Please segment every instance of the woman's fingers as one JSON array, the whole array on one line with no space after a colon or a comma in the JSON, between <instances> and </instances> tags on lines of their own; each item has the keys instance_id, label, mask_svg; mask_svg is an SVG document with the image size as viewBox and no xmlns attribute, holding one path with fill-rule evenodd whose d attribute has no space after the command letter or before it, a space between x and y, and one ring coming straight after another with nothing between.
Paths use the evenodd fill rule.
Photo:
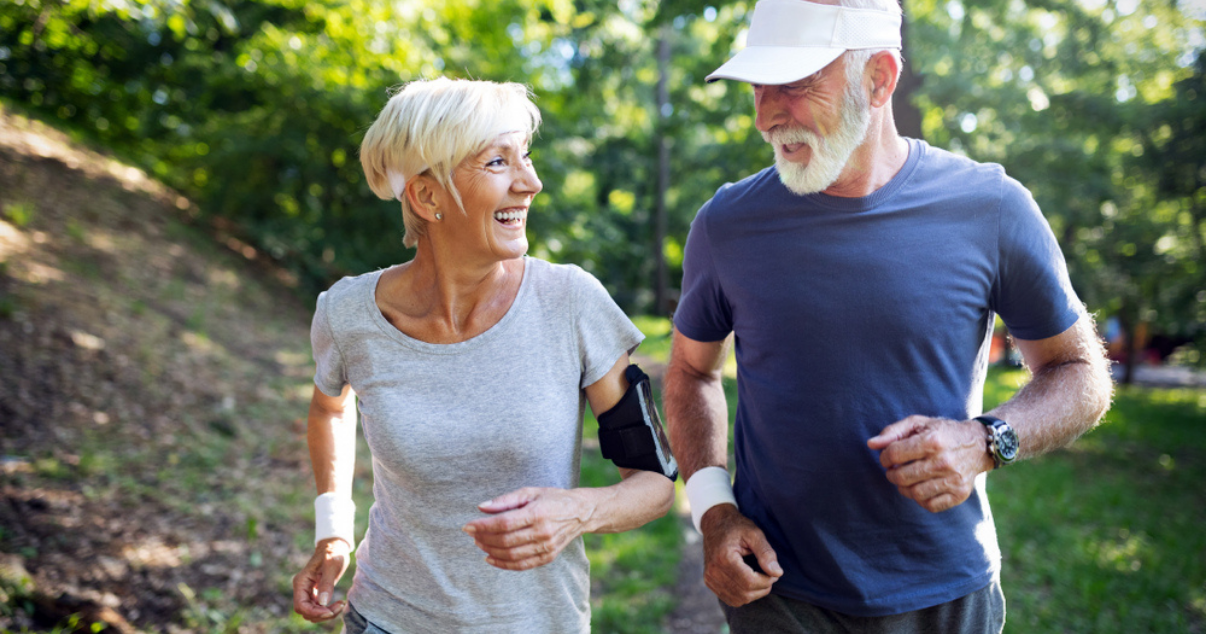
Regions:
<instances>
[{"instance_id":1,"label":"woman's fingers","mask_svg":"<svg viewBox=\"0 0 1206 634\"><path fill-rule=\"evenodd\" d=\"M519 560L503 560L492 557L487 557L486 562L490 565L504 570L517 571L527 570L539 567L545 565L554 561L559 553L549 553L547 554L530 557Z\"/></svg>"},{"instance_id":2,"label":"woman's fingers","mask_svg":"<svg viewBox=\"0 0 1206 634\"><path fill-rule=\"evenodd\" d=\"M557 542L561 541L554 536L549 538L536 538L506 546L492 545L475 540L475 544L488 555L494 558L504 560L518 560L530 557L537 556L559 551L563 545Z\"/></svg>"},{"instance_id":3,"label":"woman's fingers","mask_svg":"<svg viewBox=\"0 0 1206 634\"><path fill-rule=\"evenodd\" d=\"M494 499L490 508L512 507L510 509L466 524L463 530L474 538L476 545L488 555L487 560L491 565L508 570L523 570L546 564L555 559L568 543L584 531L577 499L571 492L558 489L523 489ZM488 505L480 505L481 510L488 511Z\"/></svg>"},{"instance_id":4,"label":"woman's fingers","mask_svg":"<svg viewBox=\"0 0 1206 634\"><path fill-rule=\"evenodd\" d=\"M293 594L295 611L308 621L317 623L337 617L342 613L346 605L344 601L331 602L334 592L334 586L347 568L349 546L341 540L325 540L317 545L314 553L301 572L293 578Z\"/></svg>"},{"instance_id":5,"label":"woman's fingers","mask_svg":"<svg viewBox=\"0 0 1206 634\"><path fill-rule=\"evenodd\" d=\"M540 494L540 490L535 488L524 488L501 495L478 505L479 510L488 513L498 513L515 509L521 508L537 498Z\"/></svg>"},{"instance_id":6,"label":"woman's fingers","mask_svg":"<svg viewBox=\"0 0 1206 634\"><path fill-rule=\"evenodd\" d=\"M316 589L317 581L316 571L308 567L293 578L294 602L294 608L297 613L308 621L316 623L334 618L338 614L330 607L322 605L318 602Z\"/></svg>"}]
</instances>

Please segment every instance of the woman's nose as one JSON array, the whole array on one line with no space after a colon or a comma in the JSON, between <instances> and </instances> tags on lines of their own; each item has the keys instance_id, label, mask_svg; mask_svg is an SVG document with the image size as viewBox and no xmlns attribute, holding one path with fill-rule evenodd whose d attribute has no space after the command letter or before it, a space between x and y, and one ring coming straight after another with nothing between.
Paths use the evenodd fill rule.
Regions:
<instances>
[{"instance_id":1,"label":"woman's nose","mask_svg":"<svg viewBox=\"0 0 1206 634\"><path fill-rule=\"evenodd\" d=\"M518 191L534 195L543 190L543 184L536 172L534 165L528 164L523 169L520 178L517 179L515 186Z\"/></svg>"}]
</instances>

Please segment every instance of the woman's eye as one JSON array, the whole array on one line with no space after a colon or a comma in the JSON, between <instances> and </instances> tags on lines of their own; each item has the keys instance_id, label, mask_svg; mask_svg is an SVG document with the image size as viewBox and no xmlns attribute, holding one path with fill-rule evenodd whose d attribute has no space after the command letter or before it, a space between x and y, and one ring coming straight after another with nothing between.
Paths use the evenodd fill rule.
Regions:
<instances>
[{"instance_id":1,"label":"woman's eye","mask_svg":"<svg viewBox=\"0 0 1206 634\"><path fill-rule=\"evenodd\" d=\"M486 167L498 167L503 165L505 159L498 157L487 162Z\"/></svg>"},{"instance_id":2,"label":"woman's eye","mask_svg":"<svg viewBox=\"0 0 1206 634\"><path fill-rule=\"evenodd\" d=\"M525 152L524 151L523 158L524 160L530 162L532 158L532 152L533 151L529 150Z\"/></svg>"}]
</instances>

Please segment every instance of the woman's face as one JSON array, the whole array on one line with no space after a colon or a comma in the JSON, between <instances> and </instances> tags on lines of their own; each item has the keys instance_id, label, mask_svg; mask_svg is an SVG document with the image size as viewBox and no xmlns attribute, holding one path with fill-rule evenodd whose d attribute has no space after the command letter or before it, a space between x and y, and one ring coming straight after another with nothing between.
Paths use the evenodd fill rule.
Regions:
<instances>
[{"instance_id":1,"label":"woman's face","mask_svg":"<svg viewBox=\"0 0 1206 634\"><path fill-rule=\"evenodd\" d=\"M529 158L525 132L510 132L499 135L482 151L465 159L454 171L453 182L461 195L465 213L445 213L442 222L457 230L456 242L473 253L489 254L492 260L505 260L523 256L527 252L526 221L531 201L543 187Z\"/></svg>"}]
</instances>

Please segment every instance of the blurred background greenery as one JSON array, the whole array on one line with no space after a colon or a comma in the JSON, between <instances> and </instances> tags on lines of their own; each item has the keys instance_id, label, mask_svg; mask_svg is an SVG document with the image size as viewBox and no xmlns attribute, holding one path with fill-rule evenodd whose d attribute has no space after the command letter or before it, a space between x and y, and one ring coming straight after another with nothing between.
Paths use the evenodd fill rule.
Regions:
<instances>
[{"instance_id":1,"label":"blurred background greenery","mask_svg":"<svg viewBox=\"0 0 1206 634\"><path fill-rule=\"evenodd\" d=\"M377 200L365 185L356 156L360 138L396 85L436 74L528 83L547 121L534 145L536 166L546 185L530 219L533 255L580 264L600 278L629 313L668 314L674 303L686 232L694 213L719 185L759 170L773 159L752 126L749 88L732 82L704 83L702 79L740 43L753 1L619 0L396 0L0 0L0 99L96 140L194 199L203 213L227 219L242 240L292 270L305 293L326 287L334 278L409 259L401 246L397 204ZM1206 70L1201 3L1193 0L905 0L907 63L896 106L902 132L981 160L999 162L1034 193L1066 251L1076 290L1101 317L1114 317L1123 334L1144 329L1168 338L1162 356L1179 346L1182 361L1200 361L1206 317L1203 259L1206 228Z\"/></svg>"},{"instance_id":2,"label":"blurred background greenery","mask_svg":"<svg viewBox=\"0 0 1206 634\"><path fill-rule=\"evenodd\" d=\"M533 88L546 121L532 149L544 187L529 219L533 255L579 264L600 278L650 338L640 349L653 363L664 362L687 228L697 209L717 187L771 164L772 155L753 127L750 91L741 84L702 81L739 43L754 3L671 0L395 0L0 0L0 103L45 121L146 170L193 200L186 211L219 225L241 250L288 270L297 293L308 298L337 278L405 260L397 204L376 200L363 180L356 154L360 139L394 88L407 80L438 75L524 82ZM1162 336L1161 358L1202 365L1206 331L1206 60L1202 3L1191 0L906 0L906 70L895 105L901 132L980 160L999 162L1035 194L1063 247L1076 290L1103 321L1108 317L1133 347ZM1073 447L990 479L1003 550L1013 632L1206 631L1206 575L1203 492L1206 404L1202 390L1123 389L1105 425ZM673 589L684 527L669 516L640 532L590 537L596 631L657 632L676 603ZM196 443L195 456L147 495L181 500L214 495L214 463L258 459L265 441L254 433L227 431ZM188 594L188 631L238 631L238 619L267 623L265 631L308 630L298 619L273 621L258 607L213 589ZM224 485L256 523L296 528L296 552L306 551L308 485L303 475L269 505L258 490ZM148 464L96 439L86 478ZM1009 397L1021 378L1016 371L993 369L986 391L987 404ZM584 484L614 480L614 470L589 446L584 457ZM3 213L18 228L30 223L34 205L10 200ZM300 416L299 396L270 416ZM285 597L291 569L279 568L274 582ZM305 376L283 389L282 394L309 388ZM56 461L47 477L64 478Z\"/></svg>"}]
</instances>

